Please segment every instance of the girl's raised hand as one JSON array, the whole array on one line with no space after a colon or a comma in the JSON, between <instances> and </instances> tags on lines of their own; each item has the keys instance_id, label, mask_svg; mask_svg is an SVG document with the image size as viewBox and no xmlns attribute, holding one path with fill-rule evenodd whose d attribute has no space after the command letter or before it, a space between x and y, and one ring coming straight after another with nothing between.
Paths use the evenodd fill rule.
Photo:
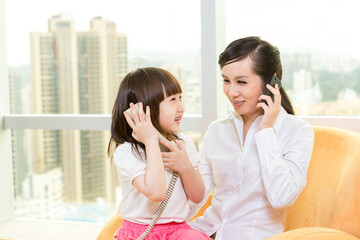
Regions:
<instances>
[{"instance_id":1,"label":"girl's raised hand","mask_svg":"<svg viewBox=\"0 0 360 240\"><path fill-rule=\"evenodd\" d=\"M127 121L130 126L133 130L132 136L138 141L141 142L146 145L151 142L156 141L157 143L158 139L157 131L155 128L152 124L150 114L150 107L146 105L146 112L144 116L143 107L143 105L140 101L138 111L136 109L134 104L130 102L130 106L132 117L132 119L129 114L129 113L125 111L124 114Z\"/></svg>"},{"instance_id":2,"label":"girl's raised hand","mask_svg":"<svg viewBox=\"0 0 360 240\"><path fill-rule=\"evenodd\" d=\"M162 152L162 155L164 166L180 173L181 174L193 169L193 167L189 159L184 145L181 141L175 140L175 143L178 145L179 149L178 149L174 146L168 142L161 140L160 139L160 143L167 147L170 151L171 152Z\"/></svg>"},{"instance_id":3,"label":"girl's raised hand","mask_svg":"<svg viewBox=\"0 0 360 240\"><path fill-rule=\"evenodd\" d=\"M257 103L257 108L263 108L264 112L264 114L259 124L259 130L261 130L265 128L273 127L273 125L281 109L281 97L279 89L278 84L275 84L275 88L268 84L265 86L273 93L274 97L274 101L273 102L271 97L267 95L262 95L259 97L259 101L265 100L266 102L267 103L261 102Z\"/></svg>"}]
</instances>

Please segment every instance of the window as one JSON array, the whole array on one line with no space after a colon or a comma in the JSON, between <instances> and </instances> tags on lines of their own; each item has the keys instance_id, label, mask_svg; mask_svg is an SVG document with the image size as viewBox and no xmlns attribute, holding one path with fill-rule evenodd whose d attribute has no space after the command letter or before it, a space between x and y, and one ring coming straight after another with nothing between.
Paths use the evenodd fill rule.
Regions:
<instances>
[{"instance_id":1,"label":"window","mask_svg":"<svg viewBox=\"0 0 360 240\"><path fill-rule=\"evenodd\" d=\"M174 74L184 88L184 101L187 114L201 114L200 57L200 1L169 2L164 0L152 1L101 1L102 9L99 13L99 2L77 1L50 2L42 0L27 2L13 0L6 2L6 13L11 114L110 114L120 81L126 73L139 67L153 66L164 68ZM12 135L15 195L15 217L60 220L72 220L102 222L114 213L119 200L117 174L106 155L107 144L110 137L108 131L57 130L45 129L31 130L13 129ZM19 14L27 21L18 21ZM45 187L49 191L44 194ZM25 9L32 9L31 13Z\"/></svg>"},{"instance_id":2,"label":"window","mask_svg":"<svg viewBox=\"0 0 360 240\"><path fill-rule=\"evenodd\" d=\"M84 219L85 214L75 215L78 221L104 221L113 213L113 207L104 196L97 197L90 191L83 191L78 199L96 199L88 202L81 200L79 205L74 201L65 201L65 172L78 163L76 177L82 181L81 189L91 189L100 186L81 175L82 168L86 172L104 168L105 155L92 157L91 150L105 151L110 118L111 100L95 101L91 96L104 96L104 90L97 80L103 76L105 67L118 82L121 75L137 67L158 66L171 70L179 80L184 79L185 109L188 114L183 120L183 130L198 142L212 120L222 116L228 111L224 105L227 101L221 91L217 61L218 55L231 40L250 35L259 35L279 47L283 55L284 70L286 61L307 62L309 53L296 51L318 46L309 44L301 48L298 44L312 41L312 36L288 34L292 28L300 32L302 25L289 25L295 7L299 2L286 2L246 1L183 1L176 3L169 1L112 1L90 2L80 1L81 5L68 0L59 2L34 0L35 1L0 0L0 54L8 53L8 65L4 57L0 57L0 115L6 130L0 132L2 158L0 162L0 187L4 193L0 207L0 233L7 232L1 223L16 216L30 216L40 219L69 219L66 213L75 209L89 214L89 206L96 204L95 217ZM359 117L339 117L304 117L313 124L340 127L360 132ZM114 62L127 64L107 65L99 56L107 51L101 48L105 36L89 28L102 23L118 36L109 43L114 54L108 57ZM28 226L24 233L44 232L48 228L48 236L54 237L50 227L64 233L68 232L57 222L55 227L42 223L35 232L32 225L21 221L20 227ZM72 237L78 239L88 239L94 236L94 224L85 230L72 222ZM301 70L288 73L295 79L309 79L309 72L312 80L298 88L314 87L313 72ZM46 155L48 161L38 161L38 168L49 171L34 172L35 144L46 146L47 151L37 151L39 156ZM65 24L59 24L57 39L48 29L49 18L56 22L66 20ZM277 11L281 5L290 13L280 13L277 22L271 22L273 15L264 13ZM313 17L325 11L306 1L303 5L312 6ZM11 231L5 238L30 238ZM356 61L343 61L346 71L356 65ZM296 114L310 114L311 106L301 109ZM48 210L43 216L33 211L41 207ZM64 81L63 85L58 84L59 80L77 79L78 86L73 86L74 81ZM58 143L65 141L69 145L67 153ZM279 25L288 25L281 31L273 27ZM341 25L346 29L349 24L334 24L337 30ZM353 6L351 2L345 2L339 7ZM345 17L353 17L350 22L356 22L356 14ZM119 199L115 186L112 195ZM62 164L68 159L75 160L70 164ZM339 34L338 41L347 43ZM95 177L103 181L103 174ZM314 25L307 23L305 30ZM58 62L58 58L71 60ZM105 9L110 12L104 13L98 9ZM7 33L4 27L6 14ZM335 3L321 2L327 6ZM40 197L48 200L34 201ZM6 35L7 41L6 47L3 41ZM357 52L354 44L354 59ZM311 56L312 63L318 60ZM68 64L75 59L77 64ZM334 20L327 17L325 22ZM20 206L32 206L27 209ZM76 38L76 45L71 41ZM293 103L297 101L294 94ZM67 237L58 236L61 240ZM13 159L13 169L10 163ZM39 58L36 52L41 53ZM89 27L90 20L93 25ZM73 76L75 68L77 73Z\"/></svg>"},{"instance_id":3,"label":"window","mask_svg":"<svg viewBox=\"0 0 360 240\"><path fill-rule=\"evenodd\" d=\"M188 114L201 114L200 63L200 1L171 2L163 0L151 1L140 0L127 2L101 1L101 6L108 5L99 12L98 2L78 1L72 1L50 2L42 0L27 2L17 0L6 2L6 12L8 56L8 64L11 69L9 81L21 81L22 86L27 88L18 98L31 103L27 106L23 106L22 113L46 114L51 113L93 113L110 114L118 85L126 73L138 67L155 66L167 69L177 77L184 89L184 101ZM95 104L93 99L102 99L99 104ZM53 102L43 101L50 96ZM27 21L19 21L19 14ZM48 104L56 105L49 109ZM31 13L26 9L32 9ZM15 76L21 76L15 80ZM22 4L22 8L17 7Z\"/></svg>"},{"instance_id":4,"label":"window","mask_svg":"<svg viewBox=\"0 0 360 240\"><path fill-rule=\"evenodd\" d=\"M227 44L240 37L253 36L258 36L278 47L281 53L283 69L283 84L294 106L297 115L315 115L358 116L360 112L360 49L359 45L360 35L356 30L360 17L357 11L359 4L357 0L335 1L283 1L279 0L271 1L261 0L247 1L226 0L226 38Z\"/></svg>"}]
</instances>

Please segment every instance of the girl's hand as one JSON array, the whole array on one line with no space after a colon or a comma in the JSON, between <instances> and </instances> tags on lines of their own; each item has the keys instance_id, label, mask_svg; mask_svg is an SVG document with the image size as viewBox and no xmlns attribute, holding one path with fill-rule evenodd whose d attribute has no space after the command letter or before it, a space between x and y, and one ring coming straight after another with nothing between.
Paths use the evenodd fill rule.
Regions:
<instances>
[{"instance_id":1,"label":"girl's hand","mask_svg":"<svg viewBox=\"0 0 360 240\"><path fill-rule=\"evenodd\" d=\"M266 95L262 95L259 97L259 101L265 100L268 103L260 102L257 104L257 108L263 108L264 112L264 114L259 124L259 130L261 130L265 128L273 127L273 125L281 109L281 97L279 89L278 84L275 84L275 88L267 84L266 87L273 93L274 97L274 101L273 102L271 97Z\"/></svg>"},{"instance_id":2,"label":"girl's hand","mask_svg":"<svg viewBox=\"0 0 360 240\"><path fill-rule=\"evenodd\" d=\"M187 171L192 170L194 169L189 159L185 148L183 143L179 141L175 140L176 144L178 145L179 149L167 142L160 140L160 143L167 147L170 151L171 152L162 152L162 155L164 166L180 173L180 175L187 172Z\"/></svg>"},{"instance_id":3,"label":"girl's hand","mask_svg":"<svg viewBox=\"0 0 360 240\"><path fill-rule=\"evenodd\" d=\"M184 145L182 142L174 140L179 148L178 150L174 145L161 141L162 144L168 148L171 152L162 152L162 155L164 166L169 168L180 173L181 179L187 198L191 201L195 203L199 203L203 200L205 192L205 188L203 180L198 170L195 170L191 162L190 161Z\"/></svg>"},{"instance_id":4,"label":"girl's hand","mask_svg":"<svg viewBox=\"0 0 360 240\"><path fill-rule=\"evenodd\" d=\"M140 101L139 105L138 112L137 111L134 104L130 103L131 112L133 118L131 118L129 114L125 111L124 114L127 121L130 126L133 130L132 136L138 141L141 142L146 145L154 141L157 142L158 140L157 130L155 128L152 124L150 114L150 107L146 105L146 113L144 117L143 106L143 105Z\"/></svg>"}]
</instances>

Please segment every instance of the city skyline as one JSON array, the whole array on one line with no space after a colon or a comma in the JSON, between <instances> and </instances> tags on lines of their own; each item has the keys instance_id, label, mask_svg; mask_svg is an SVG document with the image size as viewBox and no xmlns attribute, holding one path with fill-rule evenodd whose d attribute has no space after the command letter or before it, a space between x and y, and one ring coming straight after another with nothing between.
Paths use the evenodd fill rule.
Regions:
<instances>
[{"instance_id":1,"label":"city skyline","mask_svg":"<svg viewBox=\"0 0 360 240\"><path fill-rule=\"evenodd\" d=\"M31 32L31 86L32 108L34 113L39 114L49 113L56 114L83 113L110 113L120 81L128 71L127 48L127 39L124 34L118 33L114 23L97 17L90 20L91 29L87 32L75 32L73 20L54 16L48 20L49 27L47 32ZM95 202L100 198L105 199L109 206L117 201L114 189L119 186L115 171L106 156L105 150L110 136L109 131L65 131L35 130L30 132L20 131L12 132L14 149L13 156L15 176L16 215L24 217L34 217L44 219L62 219L64 215L63 208L64 204L79 204ZM21 76L10 71L10 95L12 109L17 112L22 112L22 91ZM26 145L31 145L32 151L26 150Z\"/></svg>"},{"instance_id":2,"label":"city skyline","mask_svg":"<svg viewBox=\"0 0 360 240\"><path fill-rule=\"evenodd\" d=\"M59 2L51 2L43 0L26 1L18 0L7 0L5 5L6 9L8 60L9 66L18 66L30 64L29 45L29 32L37 31L41 32L46 31L46 24L43 20L60 13L74 20L76 31L89 31L88 19L98 16L115 22L119 31L127 35L129 40L129 56L139 56L138 52L153 50L173 53L190 52L200 48L200 1L193 1L187 0L180 3L163 0L149 1L127 1L123 0L117 1L105 0L100 2L102 6L110 6L98 8L100 3L94 1L88 2L66 0ZM255 35L262 37L278 47L283 54L297 53L301 54L312 53L314 60L331 56L339 56L359 59L360 47L357 43L360 39L359 31L354 31L357 27L356 23L360 21L360 17L356 12L360 4L357 0L335 1L286 1L279 0L275 1L258 0L244 3L236 0L225 0L225 9L226 43L240 37ZM25 17L27 21L18 21L19 16ZM41 6L41 12L37 8L33 6ZM82 8L86 7L86 11Z\"/></svg>"},{"instance_id":3,"label":"city skyline","mask_svg":"<svg viewBox=\"0 0 360 240\"><path fill-rule=\"evenodd\" d=\"M128 49L131 55L134 51L154 50L158 51L178 53L185 51L190 53L200 48L200 2L194 2L190 0L185 0L180 4L173 4L169 1L164 0L148 1L131 1L121 0L116 2L108 0L101 1L101 5L108 5L108 8L99 7L97 3L93 1L76 1L66 0L59 2L51 2L43 0L36 0L31 2L18 0L6 1L6 11L8 58L9 66L16 66L25 65L30 63L29 46L29 32L42 32L47 31L47 26L44 20L60 14L65 17L73 20L76 31L88 31L90 27L88 21L94 17L100 16L104 19L115 22L118 31L127 35L128 39ZM28 16L26 23L18 20L18 16ZM33 6L41 6L41 10L37 8ZM191 38L185 37L189 35L193 36ZM83 10L84 6L86 6L86 11ZM28 10L33 8L32 12ZM21 4L21 8L17 7ZM186 11L186 15L182 14Z\"/></svg>"}]
</instances>

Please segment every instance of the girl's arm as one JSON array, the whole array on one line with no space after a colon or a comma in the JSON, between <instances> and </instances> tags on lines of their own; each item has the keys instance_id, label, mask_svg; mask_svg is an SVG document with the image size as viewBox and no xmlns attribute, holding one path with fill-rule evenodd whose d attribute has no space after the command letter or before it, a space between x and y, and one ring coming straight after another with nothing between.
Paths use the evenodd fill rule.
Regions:
<instances>
[{"instance_id":1,"label":"girl's arm","mask_svg":"<svg viewBox=\"0 0 360 240\"><path fill-rule=\"evenodd\" d=\"M180 174L185 191L187 195L188 199L195 203L199 203L203 200L205 192L205 189L203 181L201 176L199 170L195 170L192 165L190 169Z\"/></svg>"},{"instance_id":2,"label":"girl's arm","mask_svg":"<svg viewBox=\"0 0 360 240\"><path fill-rule=\"evenodd\" d=\"M138 114L133 104L131 102L130 106L132 113L133 119L131 119L128 113L124 112L125 117L130 126L133 130L132 136L138 141L141 142L145 145L146 155L146 168L145 175L138 176L134 179L132 184L144 195L151 200L156 201L160 201L164 200L166 193L166 185L165 172L162 160L162 158L158 142L158 137L157 132L154 126L152 125L150 115L150 109L148 105L146 108L146 115L144 119L143 107L141 102L139 105L139 112Z\"/></svg>"},{"instance_id":3,"label":"girl's arm","mask_svg":"<svg viewBox=\"0 0 360 240\"><path fill-rule=\"evenodd\" d=\"M179 172L185 191L187 195L188 199L195 203L199 203L203 200L205 192L205 188L204 183L200 174L198 170L195 170L193 166L188 157L185 147L182 142L176 140L176 142L180 149L177 149L173 146L167 142L161 141L162 144L168 148L171 152L162 152L162 156L164 164L164 166L169 168L175 171Z\"/></svg>"}]
</instances>

